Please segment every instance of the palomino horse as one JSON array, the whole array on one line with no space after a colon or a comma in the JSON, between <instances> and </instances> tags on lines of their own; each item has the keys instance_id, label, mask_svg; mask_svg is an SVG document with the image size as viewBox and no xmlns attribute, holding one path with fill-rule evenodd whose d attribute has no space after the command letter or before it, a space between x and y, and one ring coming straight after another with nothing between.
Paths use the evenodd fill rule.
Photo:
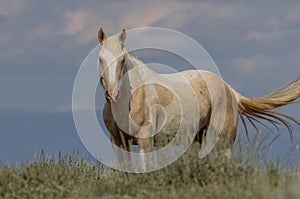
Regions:
<instances>
[{"instance_id":1,"label":"palomino horse","mask_svg":"<svg viewBox=\"0 0 300 199\"><path fill-rule=\"evenodd\" d=\"M292 134L291 129L287 119L291 120L299 124L298 121L288 116L271 110L287 104L297 99L300 95L300 77L288 83L282 87L266 95L257 97L249 98L243 96L232 88L218 76L208 71L191 70L170 74L159 74L153 71L142 62L131 55L125 49L124 44L126 37L126 32L124 28L118 36L107 37L102 28L100 28L98 34L98 39L101 45L98 62L100 81L105 93L106 101L103 112L103 117L105 124L111 135L111 141L116 145L125 149L130 150L130 144L137 144L139 148L142 161L145 161L143 154L152 150L154 146L158 146L158 142L153 136L158 138L160 132L167 138L173 137L182 122L182 118L185 119L184 130L185 133L195 133L194 141L205 142L206 137L218 130L221 140L218 142L223 144L226 148L231 148L236 137L237 124L238 116L240 116L248 135L248 133L244 117L256 128L254 121L263 124L259 119L266 120L275 126L280 123L284 124ZM185 107L185 112L181 112L182 102L189 105ZM226 108L224 114L220 116L219 113L223 106ZM223 121L221 128L218 124ZM129 75L125 75L130 71L132 71ZM206 136L202 133L206 130Z\"/></svg>"}]
</instances>

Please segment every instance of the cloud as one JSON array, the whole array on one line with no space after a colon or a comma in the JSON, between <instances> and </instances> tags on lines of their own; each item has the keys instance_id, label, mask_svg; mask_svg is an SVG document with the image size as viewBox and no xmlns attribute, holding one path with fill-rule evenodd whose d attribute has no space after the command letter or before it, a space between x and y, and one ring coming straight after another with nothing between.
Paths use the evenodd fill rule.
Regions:
<instances>
[{"instance_id":1,"label":"cloud","mask_svg":"<svg viewBox=\"0 0 300 199\"><path fill-rule=\"evenodd\" d=\"M247 75L251 75L256 74L257 70L258 71L265 74L271 69L275 66L277 65L275 60L272 57L263 55L253 55L255 56L243 57L239 57L235 59L232 61L234 70L238 71L239 74Z\"/></svg>"},{"instance_id":2,"label":"cloud","mask_svg":"<svg viewBox=\"0 0 300 199\"><path fill-rule=\"evenodd\" d=\"M26 8L26 0L1 0L0 3L0 15L9 16L11 17L14 16L21 14Z\"/></svg>"},{"instance_id":3,"label":"cloud","mask_svg":"<svg viewBox=\"0 0 300 199\"><path fill-rule=\"evenodd\" d=\"M287 32L278 30L272 31L264 31L266 32L258 31L255 30L250 32L241 40L244 41L249 41L260 42L269 43L273 42L277 40L284 39L286 38L286 33Z\"/></svg>"},{"instance_id":4,"label":"cloud","mask_svg":"<svg viewBox=\"0 0 300 199\"><path fill-rule=\"evenodd\" d=\"M51 39L55 33L55 28L52 24L48 23L45 23L29 30L25 33L25 40L30 42L38 40L49 41L49 39Z\"/></svg>"},{"instance_id":5,"label":"cloud","mask_svg":"<svg viewBox=\"0 0 300 199\"><path fill-rule=\"evenodd\" d=\"M264 82L262 71L278 78L270 80L271 84L280 79L282 83L292 78L295 74L299 74L299 62L300 42L298 36L300 32L300 4L293 1L272 1L272 6L268 3L259 1L222 1L218 0L210 1L168 1L149 0L141 2L137 0L129 1L108 1L108 0L85 2L77 0L72 1L72 5L66 1L55 2L48 0L41 2L37 0L1 0L0 5L0 51L1 77L13 77L17 79L24 77L29 79L33 77L50 78L47 82L50 90L56 78L73 78L80 64L89 51L98 44L96 36L99 26L103 26L108 35L117 33L124 27L128 29L143 26L158 26L175 29L190 36L199 42L205 47L217 64L227 81L235 86L241 86L251 81ZM60 107L67 103L65 98L55 101L49 99L47 103ZM180 43L175 41L171 45L176 45L180 48ZM22 86L22 81L14 83ZM279 73L278 70L284 70Z\"/></svg>"},{"instance_id":6,"label":"cloud","mask_svg":"<svg viewBox=\"0 0 300 199\"><path fill-rule=\"evenodd\" d=\"M299 25L300 15L300 4L295 5L291 6L289 10L284 18L285 22L290 23L298 23Z\"/></svg>"},{"instance_id":7,"label":"cloud","mask_svg":"<svg viewBox=\"0 0 300 199\"><path fill-rule=\"evenodd\" d=\"M62 18L64 22L58 32L59 35L70 36L75 37L75 41L80 45L95 41L96 41L96 34L99 27L101 26L111 34L115 34L120 31L123 27L126 28L142 27L151 26L160 20L172 13L190 6L184 3L176 2L171 4L159 1L145 1L143 2L137 1L126 2L118 2L104 3L90 7L83 6L83 7L77 9L64 11Z\"/></svg>"},{"instance_id":8,"label":"cloud","mask_svg":"<svg viewBox=\"0 0 300 199\"><path fill-rule=\"evenodd\" d=\"M170 14L187 8L190 7L187 3L176 2L174 3L170 3L170 1L163 2L159 1L147 1L145 2L137 1L135 3L131 3L131 5L127 6L131 9L129 13L120 19L120 24L124 24L129 27L139 27L150 26L163 19Z\"/></svg>"},{"instance_id":9,"label":"cloud","mask_svg":"<svg viewBox=\"0 0 300 199\"><path fill-rule=\"evenodd\" d=\"M86 28L88 20L89 20L88 12L83 10L78 10L74 11L67 11L63 14L64 16L67 20L68 21L64 28L59 31L58 34L67 35L65 36L75 35L81 32Z\"/></svg>"}]
</instances>

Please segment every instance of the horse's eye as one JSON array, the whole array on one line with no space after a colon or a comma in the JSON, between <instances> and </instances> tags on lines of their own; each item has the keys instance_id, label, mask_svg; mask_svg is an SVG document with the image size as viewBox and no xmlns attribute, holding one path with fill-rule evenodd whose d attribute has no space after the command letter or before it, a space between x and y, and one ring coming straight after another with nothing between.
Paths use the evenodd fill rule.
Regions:
<instances>
[{"instance_id":1,"label":"horse's eye","mask_svg":"<svg viewBox=\"0 0 300 199\"><path fill-rule=\"evenodd\" d=\"M124 57L121 63L124 64L125 61L125 57Z\"/></svg>"},{"instance_id":2,"label":"horse's eye","mask_svg":"<svg viewBox=\"0 0 300 199\"><path fill-rule=\"evenodd\" d=\"M100 57L99 59L99 63L101 63L102 65L103 61Z\"/></svg>"}]
</instances>

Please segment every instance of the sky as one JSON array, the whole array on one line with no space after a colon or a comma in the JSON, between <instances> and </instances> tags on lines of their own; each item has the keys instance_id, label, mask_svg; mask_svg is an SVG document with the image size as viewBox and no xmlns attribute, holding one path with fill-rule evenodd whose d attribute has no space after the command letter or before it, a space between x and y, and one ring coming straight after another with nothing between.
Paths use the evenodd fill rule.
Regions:
<instances>
[{"instance_id":1,"label":"sky","mask_svg":"<svg viewBox=\"0 0 300 199\"><path fill-rule=\"evenodd\" d=\"M260 95L272 90L295 78L300 75L300 66L299 62L300 52L300 2L295 0L237 1L233 0L189 1L127 0L123 1L95 0L88 1L70 0L61 1L45 0L0 0L0 149L0 162L14 164L26 158L32 159L34 152L39 153L43 148L47 154L55 154L59 151L70 153L77 150L85 154L89 154L80 141L73 123L71 106L72 102L72 90L76 73L87 54L98 44L97 33L99 27L103 27L107 34L116 34L124 28L128 29L151 26L169 28L179 31L191 37L201 44L206 49L218 66L224 80L239 92L248 97ZM296 143L289 141L286 129L280 128L283 135L278 139L272 149L283 154ZM295 103L279 109L284 112L300 120L300 103ZM163 56L152 54L153 58L145 53L140 57L148 61L155 60L164 62ZM296 138L300 138L300 127L293 125ZM239 127L239 133L244 134L243 129Z\"/></svg>"}]
</instances>

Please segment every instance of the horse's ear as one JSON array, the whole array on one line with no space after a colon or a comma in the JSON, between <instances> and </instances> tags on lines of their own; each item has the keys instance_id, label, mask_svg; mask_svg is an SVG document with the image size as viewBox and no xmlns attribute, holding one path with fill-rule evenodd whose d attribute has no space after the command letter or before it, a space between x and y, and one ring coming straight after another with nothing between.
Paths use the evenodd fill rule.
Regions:
<instances>
[{"instance_id":1,"label":"horse's ear","mask_svg":"<svg viewBox=\"0 0 300 199\"><path fill-rule=\"evenodd\" d=\"M126 38L126 31L124 27L121 33L120 32L119 38L122 43L124 43Z\"/></svg>"},{"instance_id":2,"label":"horse's ear","mask_svg":"<svg viewBox=\"0 0 300 199\"><path fill-rule=\"evenodd\" d=\"M98 41L101 43L106 39L106 35L103 30L102 27L101 27L98 32Z\"/></svg>"}]
</instances>

